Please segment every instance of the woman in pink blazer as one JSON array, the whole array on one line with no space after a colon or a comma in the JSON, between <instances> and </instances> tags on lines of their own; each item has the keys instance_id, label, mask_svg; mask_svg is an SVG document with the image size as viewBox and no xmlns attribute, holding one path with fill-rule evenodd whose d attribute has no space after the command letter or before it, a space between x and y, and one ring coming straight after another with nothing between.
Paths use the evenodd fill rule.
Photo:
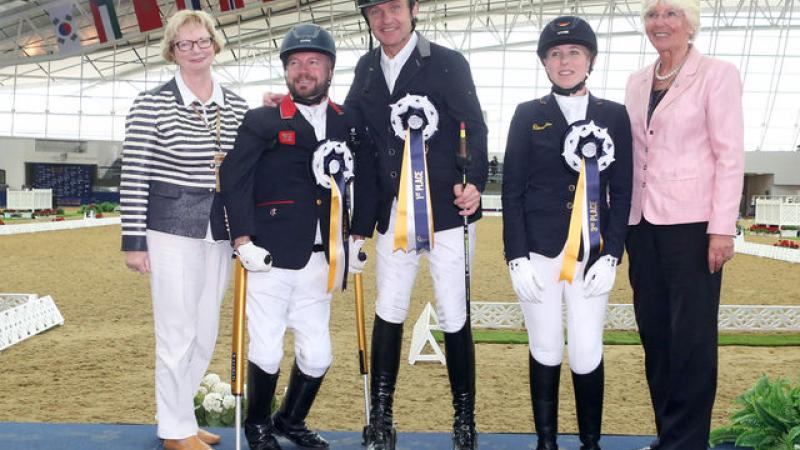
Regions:
<instances>
[{"instance_id":1,"label":"woman in pink blazer","mask_svg":"<svg viewBox=\"0 0 800 450\"><path fill-rule=\"evenodd\" d=\"M740 75L734 65L704 56L691 44L699 28L699 0L644 0L642 16L647 36L659 55L655 63L631 75L627 84L625 104L631 119L634 161L632 204L629 220L630 229L626 244L630 259L630 279L633 290L636 318L645 353L646 372L653 405L658 437L649 448L661 450L699 450L707 448L711 414L716 390L717 368L717 318L719 306L722 267L733 255L733 239L743 181L743 123Z\"/></svg>"}]
</instances>

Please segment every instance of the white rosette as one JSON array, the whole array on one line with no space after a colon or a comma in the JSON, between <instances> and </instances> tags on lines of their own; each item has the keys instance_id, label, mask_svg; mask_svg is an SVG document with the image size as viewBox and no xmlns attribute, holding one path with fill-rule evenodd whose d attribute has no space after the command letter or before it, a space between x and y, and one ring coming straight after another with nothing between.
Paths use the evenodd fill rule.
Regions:
<instances>
[{"instance_id":1,"label":"white rosette","mask_svg":"<svg viewBox=\"0 0 800 450\"><path fill-rule=\"evenodd\" d=\"M581 162L582 158L597 158L599 171L602 171L609 167L614 160L615 147L613 141L608 132L608 129L597 126L593 121L580 121L572 124L565 135L562 155L568 166L577 172L580 172ZM581 145L580 149L577 147Z\"/></svg>"},{"instance_id":2,"label":"white rosette","mask_svg":"<svg viewBox=\"0 0 800 450\"><path fill-rule=\"evenodd\" d=\"M312 164L312 171L314 175L316 183L326 189L330 189L330 177L342 172L346 182L354 176L354 161L352 153L346 143L339 141L327 140L318 146L313 155Z\"/></svg>"},{"instance_id":3,"label":"white rosette","mask_svg":"<svg viewBox=\"0 0 800 450\"><path fill-rule=\"evenodd\" d=\"M423 125L424 121L413 119L409 120L408 124L404 123L406 116L410 109L420 110L425 116L427 123L422 131L423 136L423 140L428 141L437 131L439 117L436 109L429 99L425 96L408 94L395 103L390 105L391 110L390 117L391 125L396 136L402 140L406 140L406 130L407 126L418 129Z\"/></svg>"}]
</instances>

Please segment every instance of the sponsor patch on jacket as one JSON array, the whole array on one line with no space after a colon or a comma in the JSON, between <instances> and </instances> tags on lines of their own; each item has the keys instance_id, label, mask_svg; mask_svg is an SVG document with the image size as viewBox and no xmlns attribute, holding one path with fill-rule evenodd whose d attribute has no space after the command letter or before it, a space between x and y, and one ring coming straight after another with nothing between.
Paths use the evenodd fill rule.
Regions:
<instances>
[{"instance_id":1,"label":"sponsor patch on jacket","mask_svg":"<svg viewBox=\"0 0 800 450\"><path fill-rule=\"evenodd\" d=\"M283 131L279 131L278 136L278 140L280 144L291 145L296 145L296 132L292 130L285 130Z\"/></svg>"},{"instance_id":2,"label":"sponsor patch on jacket","mask_svg":"<svg viewBox=\"0 0 800 450\"><path fill-rule=\"evenodd\" d=\"M532 126L532 130L535 131L540 131L544 130L549 127L552 126L552 122L545 122L544 124L540 124L534 123Z\"/></svg>"}]
</instances>

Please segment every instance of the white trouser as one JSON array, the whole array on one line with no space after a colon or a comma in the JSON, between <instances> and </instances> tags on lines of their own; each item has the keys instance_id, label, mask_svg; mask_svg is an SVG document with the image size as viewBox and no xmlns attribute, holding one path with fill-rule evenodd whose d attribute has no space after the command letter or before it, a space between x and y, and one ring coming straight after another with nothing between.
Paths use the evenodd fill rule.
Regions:
<instances>
[{"instance_id":1,"label":"white trouser","mask_svg":"<svg viewBox=\"0 0 800 450\"><path fill-rule=\"evenodd\" d=\"M462 227L445 230L434 233L434 245L430 252L418 253L414 251L406 253L402 250L393 251L396 209L394 206L387 233L378 235L376 244L377 262L376 267L377 289L376 314L385 321L398 324L403 323L407 316L414 282L421 258L424 254L428 258L433 284L436 303L436 311L440 325L445 333L458 332L466 322L465 291L464 233ZM475 223L469 225L470 268L472 266L475 242Z\"/></svg>"},{"instance_id":2,"label":"white trouser","mask_svg":"<svg viewBox=\"0 0 800 450\"><path fill-rule=\"evenodd\" d=\"M248 359L267 373L274 374L278 372L283 354L283 341L287 327L294 332L296 363L303 373L312 377L322 377L333 362L329 327L331 294L326 292L329 267L323 252L314 252L306 266L299 270L282 269L273 267L269 272L249 272L247 284L247 319L249 338Z\"/></svg>"},{"instance_id":3,"label":"white trouser","mask_svg":"<svg viewBox=\"0 0 800 450\"><path fill-rule=\"evenodd\" d=\"M569 364L572 371L578 374L586 374L595 369L602 359L603 345L602 341L606 306L608 301L608 294L591 297L585 297L583 288L585 261L579 261L576 266L576 273L572 283L565 281L558 281L565 251L553 258L530 252L530 258L544 285L541 304L520 302L529 338L529 345L532 356L541 364L551 366L561 364L563 357L564 339L562 319L562 297L567 304L567 332Z\"/></svg>"},{"instance_id":4,"label":"white trouser","mask_svg":"<svg viewBox=\"0 0 800 450\"><path fill-rule=\"evenodd\" d=\"M156 360L155 367L157 418L158 424L157 435L163 439L182 439L196 434L198 428L194 413L193 397L211 361L218 333L220 306L227 288L231 267L232 250L228 241L212 242L155 231L147 230L148 253L152 270L151 277L156 345Z\"/></svg>"}]
</instances>

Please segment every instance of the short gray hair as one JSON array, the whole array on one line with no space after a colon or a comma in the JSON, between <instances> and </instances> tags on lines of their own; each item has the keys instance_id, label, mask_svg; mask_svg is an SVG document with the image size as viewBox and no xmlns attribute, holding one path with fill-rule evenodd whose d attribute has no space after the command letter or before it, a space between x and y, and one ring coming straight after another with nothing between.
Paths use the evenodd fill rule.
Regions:
<instances>
[{"instance_id":1,"label":"short gray hair","mask_svg":"<svg viewBox=\"0 0 800 450\"><path fill-rule=\"evenodd\" d=\"M643 22L644 22L649 11L659 3L670 6L682 11L686 17L689 23L693 28L691 35L692 39L695 38L700 29L700 0L642 0L642 6L641 17Z\"/></svg>"},{"instance_id":2,"label":"short gray hair","mask_svg":"<svg viewBox=\"0 0 800 450\"><path fill-rule=\"evenodd\" d=\"M224 37L216 30L213 17L209 14L200 10L190 10L188 9L179 11L170 17L166 25L163 37L160 45L162 58L168 62L175 62L173 46L176 37L180 28L187 24L195 24L203 26L209 33L212 38L215 54L219 54L224 47Z\"/></svg>"}]
</instances>

